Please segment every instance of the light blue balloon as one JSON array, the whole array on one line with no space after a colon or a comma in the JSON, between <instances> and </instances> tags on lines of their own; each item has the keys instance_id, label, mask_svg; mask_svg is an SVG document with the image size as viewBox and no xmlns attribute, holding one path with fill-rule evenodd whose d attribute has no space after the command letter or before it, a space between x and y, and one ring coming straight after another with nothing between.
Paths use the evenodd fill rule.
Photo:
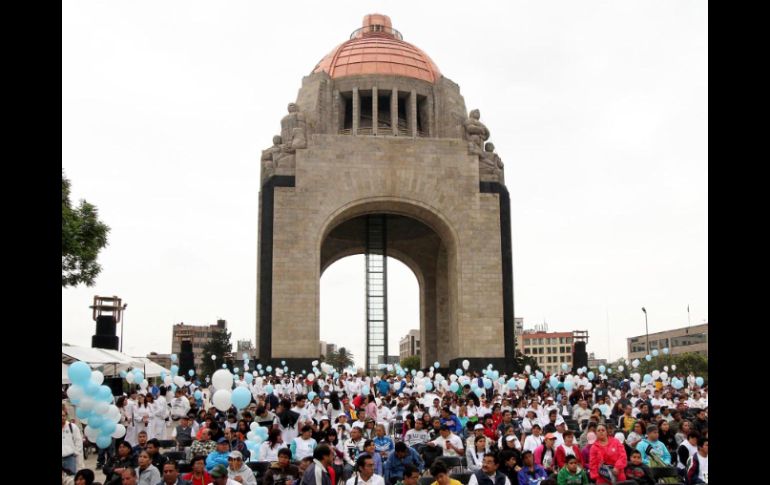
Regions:
<instances>
[{"instance_id":1,"label":"light blue balloon","mask_svg":"<svg viewBox=\"0 0 770 485\"><path fill-rule=\"evenodd\" d=\"M649 374L645 374L643 378L643 382L645 383L649 383L652 379L652 376Z\"/></svg>"},{"instance_id":2,"label":"light blue balloon","mask_svg":"<svg viewBox=\"0 0 770 485\"><path fill-rule=\"evenodd\" d=\"M589 371L587 375L587 376L589 380L593 380L595 377L595 375L593 371Z\"/></svg>"},{"instance_id":3,"label":"light blue balloon","mask_svg":"<svg viewBox=\"0 0 770 485\"><path fill-rule=\"evenodd\" d=\"M250 404L251 400L251 393L247 388L243 387L238 387L233 390L231 396L232 400L232 404L239 410L244 408Z\"/></svg>"},{"instance_id":4,"label":"light blue balloon","mask_svg":"<svg viewBox=\"0 0 770 485\"><path fill-rule=\"evenodd\" d=\"M507 387L511 390L512 390L516 389L517 385L515 380L512 377L507 383Z\"/></svg>"},{"instance_id":5,"label":"light blue balloon","mask_svg":"<svg viewBox=\"0 0 770 485\"><path fill-rule=\"evenodd\" d=\"M669 354L669 348L663 348L663 353L667 355Z\"/></svg>"},{"instance_id":6,"label":"light blue balloon","mask_svg":"<svg viewBox=\"0 0 770 485\"><path fill-rule=\"evenodd\" d=\"M612 368L608 368L607 371L610 375L612 372Z\"/></svg>"},{"instance_id":7,"label":"light blue balloon","mask_svg":"<svg viewBox=\"0 0 770 485\"><path fill-rule=\"evenodd\" d=\"M538 389L540 386L540 380L536 378L531 378L530 381L530 385L531 385L533 389Z\"/></svg>"},{"instance_id":8,"label":"light blue balloon","mask_svg":"<svg viewBox=\"0 0 770 485\"><path fill-rule=\"evenodd\" d=\"M649 354L648 354L645 356L645 360L649 362L650 360L651 362L652 356Z\"/></svg>"},{"instance_id":9,"label":"light blue balloon","mask_svg":"<svg viewBox=\"0 0 770 485\"><path fill-rule=\"evenodd\" d=\"M108 403L112 401L112 393L111 388L105 385L99 386L97 391L96 398L99 401Z\"/></svg>"},{"instance_id":10,"label":"light blue balloon","mask_svg":"<svg viewBox=\"0 0 770 485\"><path fill-rule=\"evenodd\" d=\"M138 384L139 383L141 383L144 379L144 375L142 371L138 369L133 370L134 378L134 382Z\"/></svg>"},{"instance_id":11,"label":"light blue balloon","mask_svg":"<svg viewBox=\"0 0 770 485\"><path fill-rule=\"evenodd\" d=\"M286 364L285 360L282 360L281 363L282 366L285 366Z\"/></svg>"},{"instance_id":12,"label":"light blue balloon","mask_svg":"<svg viewBox=\"0 0 770 485\"><path fill-rule=\"evenodd\" d=\"M440 363L441 362L437 361L433 363L434 367L434 368L438 369L440 367Z\"/></svg>"},{"instance_id":13,"label":"light blue balloon","mask_svg":"<svg viewBox=\"0 0 770 485\"><path fill-rule=\"evenodd\" d=\"M340 375L338 371L337 373L335 370L333 377L334 379L338 379Z\"/></svg>"},{"instance_id":14,"label":"light blue balloon","mask_svg":"<svg viewBox=\"0 0 770 485\"><path fill-rule=\"evenodd\" d=\"M237 367L236 366L233 370L234 373L239 373L240 369Z\"/></svg>"},{"instance_id":15,"label":"light blue balloon","mask_svg":"<svg viewBox=\"0 0 770 485\"><path fill-rule=\"evenodd\" d=\"M170 359L172 362L176 362L178 358L177 355L178 354L171 354Z\"/></svg>"},{"instance_id":16,"label":"light blue balloon","mask_svg":"<svg viewBox=\"0 0 770 485\"><path fill-rule=\"evenodd\" d=\"M458 369L460 368L456 369L455 373L458 377L462 375L463 373L462 369Z\"/></svg>"},{"instance_id":17,"label":"light blue balloon","mask_svg":"<svg viewBox=\"0 0 770 485\"><path fill-rule=\"evenodd\" d=\"M90 419L89 418L92 413L93 412L89 410L85 410L81 408L77 408L75 412L78 419L82 420L86 419Z\"/></svg>"},{"instance_id":18,"label":"light blue balloon","mask_svg":"<svg viewBox=\"0 0 770 485\"><path fill-rule=\"evenodd\" d=\"M265 386L265 392L268 394L272 394L273 392L273 386L269 384Z\"/></svg>"},{"instance_id":19,"label":"light blue balloon","mask_svg":"<svg viewBox=\"0 0 770 485\"><path fill-rule=\"evenodd\" d=\"M265 370L268 372L272 372L272 368L271 366L267 366ZM258 364L258 369L261 369L262 368L261 363L259 366Z\"/></svg>"},{"instance_id":20,"label":"light blue balloon","mask_svg":"<svg viewBox=\"0 0 770 485\"><path fill-rule=\"evenodd\" d=\"M225 369L227 368L227 364L222 364L222 368Z\"/></svg>"},{"instance_id":21,"label":"light blue balloon","mask_svg":"<svg viewBox=\"0 0 770 485\"><path fill-rule=\"evenodd\" d=\"M268 436L268 430L267 428L263 426L259 426L254 432L257 436L263 440L265 440Z\"/></svg>"},{"instance_id":22,"label":"light blue balloon","mask_svg":"<svg viewBox=\"0 0 770 485\"><path fill-rule=\"evenodd\" d=\"M103 422L101 427L100 428L100 432L106 435L110 435L115 432L117 424L113 421L109 419L108 419Z\"/></svg>"},{"instance_id":23,"label":"light blue balloon","mask_svg":"<svg viewBox=\"0 0 770 485\"><path fill-rule=\"evenodd\" d=\"M700 387L702 387L704 383L704 379L701 377L696 377L695 381L697 386Z\"/></svg>"},{"instance_id":24,"label":"light blue balloon","mask_svg":"<svg viewBox=\"0 0 770 485\"><path fill-rule=\"evenodd\" d=\"M178 375L179 367L176 365L172 365L170 369L172 376L174 376Z\"/></svg>"},{"instance_id":25,"label":"light blue balloon","mask_svg":"<svg viewBox=\"0 0 770 485\"><path fill-rule=\"evenodd\" d=\"M78 361L71 364L68 369L68 376L70 380L73 384L77 384L83 386L90 381L92 371L89 365L84 362Z\"/></svg>"},{"instance_id":26,"label":"light blue balloon","mask_svg":"<svg viewBox=\"0 0 770 485\"><path fill-rule=\"evenodd\" d=\"M411 374L412 376L416 375L417 371L413 369L411 370Z\"/></svg>"},{"instance_id":27,"label":"light blue balloon","mask_svg":"<svg viewBox=\"0 0 770 485\"><path fill-rule=\"evenodd\" d=\"M370 393L370 388L368 385L364 385L362 388L362 391L364 395L369 395Z\"/></svg>"},{"instance_id":28,"label":"light blue balloon","mask_svg":"<svg viewBox=\"0 0 770 485\"><path fill-rule=\"evenodd\" d=\"M111 445L112 441L112 439L110 435L105 434L101 434L97 437L96 442L96 446L97 444L98 448L103 449L107 448Z\"/></svg>"},{"instance_id":29,"label":"light blue balloon","mask_svg":"<svg viewBox=\"0 0 770 485\"><path fill-rule=\"evenodd\" d=\"M538 370L535 374L537 379L541 381L542 381L544 376L542 372Z\"/></svg>"},{"instance_id":30,"label":"light blue balloon","mask_svg":"<svg viewBox=\"0 0 770 485\"><path fill-rule=\"evenodd\" d=\"M652 356L657 357L659 355L659 351L656 349L655 348L652 352Z\"/></svg>"},{"instance_id":31,"label":"light blue balloon","mask_svg":"<svg viewBox=\"0 0 770 485\"><path fill-rule=\"evenodd\" d=\"M174 384L172 384L171 387L172 393L175 393L177 388L178 387Z\"/></svg>"},{"instance_id":32,"label":"light blue balloon","mask_svg":"<svg viewBox=\"0 0 770 485\"><path fill-rule=\"evenodd\" d=\"M492 373L492 379L497 380L499 377L500 376L499 371L495 370Z\"/></svg>"},{"instance_id":33,"label":"light blue balloon","mask_svg":"<svg viewBox=\"0 0 770 485\"><path fill-rule=\"evenodd\" d=\"M249 360L249 356L247 352L246 354L245 351L242 355L243 360L245 361Z\"/></svg>"},{"instance_id":34,"label":"light blue balloon","mask_svg":"<svg viewBox=\"0 0 770 485\"><path fill-rule=\"evenodd\" d=\"M259 374L262 375L266 374L265 373L265 371L263 370L259 370Z\"/></svg>"},{"instance_id":35,"label":"light blue balloon","mask_svg":"<svg viewBox=\"0 0 770 485\"><path fill-rule=\"evenodd\" d=\"M554 376L551 376L549 382L552 388L554 388L558 387L559 383L560 383L558 379Z\"/></svg>"},{"instance_id":36,"label":"light blue balloon","mask_svg":"<svg viewBox=\"0 0 770 485\"><path fill-rule=\"evenodd\" d=\"M87 396L94 397L96 396L99 390L99 385L91 381L86 382L84 386L84 391Z\"/></svg>"},{"instance_id":37,"label":"light blue balloon","mask_svg":"<svg viewBox=\"0 0 770 485\"><path fill-rule=\"evenodd\" d=\"M492 381L488 379L484 379L483 384L484 382L484 388L486 389L491 389L493 384Z\"/></svg>"},{"instance_id":38,"label":"light blue balloon","mask_svg":"<svg viewBox=\"0 0 770 485\"><path fill-rule=\"evenodd\" d=\"M474 392L478 397L480 397L484 394L484 390L480 388L476 388Z\"/></svg>"},{"instance_id":39,"label":"light blue balloon","mask_svg":"<svg viewBox=\"0 0 770 485\"><path fill-rule=\"evenodd\" d=\"M565 373L569 368L568 364L564 363L561 366L562 369Z\"/></svg>"},{"instance_id":40,"label":"light blue balloon","mask_svg":"<svg viewBox=\"0 0 770 485\"><path fill-rule=\"evenodd\" d=\"M599 368L599 372L602 374L604 374L606 370L606 367L604 365L600 365Z\"/></svg>"},{"instance_id":41,"label":"light blue balloon","mask_svg":"<svg viewBox=\"0 0 770 485\"><path fill-rule=\"evenodd\" d=\"M88 424L92 427L96 428L100 428L106 419L102 417L103 416L93 413L88 419Z\"/></svg>"},{"instance_id":42,"label":"light blue balloon","mask_svg":"<svg viewBox=\"0 0 770 485\"><path fill-rule=\"evenodd\" d=\"M506 381L505 380L503 377L501 377L496 380L502 385L504 385Z\"/></svg>"},{"instance_id":43,"label":"light blue balloon","mask_svg":"<svg viewBox=\"0 0 770 485\"><path fill-rule=\"evenodd\" d=\"M564 388L567 392L571 392L571 391L573 388L573 382L568 380L564 380L566 381L563 384Z\"/></svg>"},{"instance_id":44,"label":"light blue balloon","mask_svg":"<svg viewBox=\"0 0 770 485\"><path fill-rule=\"evenodd\" d=\"M258 369L258 370L263 368L262 364L257 364L256 368ZM269 365L267 368L268 372L269 370L270 372L271 368Z\"/></svg>"},{"instance_id":45,"label":"light blue balloon","mask_svg":"<svg viewBox=\"0 0 770 485\"><path fill-rule=\"evenodd\" d=\"M288 366L284 366L283 369L286 373L288 370Z\"/></svg>"},{"instance_id":46,"label":"light blue balloon","mask_svg":"<svg viewBox=\"0 0 770 485\"><path fill-rule=\"evenodd\" d=\"M196 400L198 400L202 399L203 394L202 393L200 390L196 390L193 395Z\"/></svg>"},{"instance_id":47,"label":"light blue balloon","mask_svg":"<svg viewBox=\"0 0 770 485\"><path fill-rule=\"evenodd\" d=\"M478 384L476 379L475 379L471 381L470 386L472 391L474 391L478 388Z\"/></svg>"},{"instance_id":48,"label":"light blue balloon","mask_svg":"<svg viewBox=\"0 0 770 485\"><path fill-rule=\"evenodd\" d=\"M426 391L430 392L433 388L433 386L431 382L427 382L425 385L425 387Z\"/></svg>"},{"instance_id":49,"label":"light blue balloon","mask_svg":"<svg viewBox=\"0 0 770 485\"><path fill-rule=\"evenodd\" d=\"M319 369L317 367L313 367L313 373L316 374L316 375L321 373Z\"/></svg>"},{"instance_id":50,"label":"light blue balloon","mask_svg":"<svg viewBox=\"0 0 770 485\"><path fill-rule=\"evenodd\" d=\"M194 371L195 370L191 369L189 371L188 369L188 374L190 377L194 376Z\"/></svg>"},{"instance_id":51,"label":"light blue balloon","mask_svg":"<svg viewBox=\"0 0 770 485\"><path fill-rule=\"evenodd\" d=\"M165 381L165 379L167 375L165 370L162 370L160 374L160 377L161 381Z\"/></svg>"},{"instance_id":52,"label":"light blue balloon","mask_svg":"<svg viewBox=\"0 0 770 485\"><path fill-rule=\"evenodd\" d=\"M254 376L250 373L245 373L244 376L244 380L245 380L247 384L251 384Z\"/></svg>"},{"instance_id":53,"label":"light blue balloon","mask_svg":"<svg viewBox=\"0 0 770 485\"><path fill-rule=\"evenodd\" d=\"M307 394L307 398L310 402L311 401L318 395L316 393L311 391Z\"/></svg>"},{"instance_id":54,"label":"light blue balloon","mask_svg":"<svg viewBox=\"0 0 770 485\"><path fill-rule=\"evenodd\" d=\"M454 382L450 384L450 390L453 392L457 392L459 388L459 384L456 382Z\"/></svg>"}]
</instances>

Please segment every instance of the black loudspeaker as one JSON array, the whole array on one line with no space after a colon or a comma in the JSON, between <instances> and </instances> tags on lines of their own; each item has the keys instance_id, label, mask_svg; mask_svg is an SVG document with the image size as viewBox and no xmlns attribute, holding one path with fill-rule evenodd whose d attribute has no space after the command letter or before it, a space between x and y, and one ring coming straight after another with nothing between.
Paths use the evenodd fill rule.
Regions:
<instances>
[{"instance_id":1,"label":"black loudspeaker","mask_svg":"<svg viewBox=\"0 0 770 485\"><path fill-rule=\"evenodd\" d=\"M183 340L181 343L181 350L179 356L179 375L183 376L185 379L189 379L188 371L191 369L195 372L194 360L194 356L192 342L188 340Z\"/></svg>"},{"instance_id":2,"label":"black loudspeaker","mask_svg":"<svg viewBox=\"0 0 770 485\"><path fill-rule=\"evenodd\" d=\"M119 396L123 395L123 385L124 379L120 377L116 377L112 378L105 378L103 384L103 385L107 385L111 389L113 396Z\"/></svg>"},{"instance_id":3,"label":"black loudspeaker","mask_svg":"<svg viewBox=\"0 0 770 485\"><path fill-rule=\"evenodd\" d=\"M100 348L118 350L119 346L119 339L116 333L116 322L114 316L103 315L97 317L96 324L96 334L92 336L92 348Z\"/></svg>"},{"instance_id":4,"label":"black loudspeaker","mask_svg":"<svg viewBox=\"0 0 770 485\"><path fill-rule=\"evenodd\" d=\"M588 356L586 350L586 342L582 341L579 341L574 344L573 357L573 372L576 372L576 369L587 366Z\"/></svg>"}]
</instances>

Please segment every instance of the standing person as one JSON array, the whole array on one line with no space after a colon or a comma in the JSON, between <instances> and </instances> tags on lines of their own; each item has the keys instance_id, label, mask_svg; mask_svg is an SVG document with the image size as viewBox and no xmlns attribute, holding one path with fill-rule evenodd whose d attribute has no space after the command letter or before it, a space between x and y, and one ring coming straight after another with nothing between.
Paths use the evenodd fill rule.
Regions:
<instances>
[{"instance_id":1,"label":"standing person","mask_svg":"<svg viewBox=\"0 0 770 485\"><path fill-rule=\"evenodd\" d=\"M184 475L183 479L190 481L192 485L208 485L212 483L212 478L205 469L205 456L198 455L198 456L193 457L191 461L192 471Z\"/></svg>"},{"instance_id":2,"label":"standing person","mask_svg":"<svg viewBox=\"0 0 770 485\"><path fill-rule=\"evenodd\" d=\"M481 468L477 469L469 478L468 485L512 485L509 479L505 474L498 470L500 464L498 456L493 453L486 453L483 459Z\"/></svg>"},{"instance_id":3,"label":"standing person","mask_svg":"<svg viewBox=\"0 0 770 485\"><path fill-rule=\"evenodd\" d=\"M127 431L125 438L133 446L135 446L137 442L137 429L135 419L135 410L138 405L138 394L135 388L129 391L129 397L125 405L125 410L124 414L128 424L126 425Z\"/></svg>"},{"instance_id":4,"label":"standing person","mask_svg":"<svg viewBox=\"0 0 770 485\"><path fill-rule=\"evenodd\" d=\"M332 485L330 476L328 469L332 464L334 455L331 449L326 445L320 445L313 450L313 463L308 466L303 475L299 485Z\"/></svg>"},{"instance_id":5,"label":"standing person","mask_svg":"<svg viewBox=\"0 0 770 485\"><path fill-rule=\"evenodd\" d=\"M281 448L278 452L278 460L271 464L262 481L262 485L292 485L294 481L300 478L299 469L296 465L291 464L291 451L287 448Z\"/></svg>"},{"instance_id":6,"label":"standing person","mask_svg":"<svg viewBox=\"0 0 770 485\"><path fill-rule=\"evenodd\" d=\"M590 478L598 484L608 484L625 480L625 468L627 464L626 454L624 446L615 438L609 436L605 425L601 424L596 427L596 441L592 446L590 450Z\"/></svg>"},{"instance_id":7,"label":"standing person","mask_svg":"<svg viewBox=\"0 0 770 485\"><path fill-rule=\"evenodd\" d=\"M148 430L148 426L150 419L150 409L147 404L145 395L139 394L137 396L137 404L133 411L134 423L136 436L143 431L149 436L150 431Z\"/></svg>"},{"instance_id":8,"label":"standing person","mask_svg":"<svg viewBox=\"0 0 770 485\"><path fill-rule=\"evenodd\" d=\"M75 474L78 469L78 459L83 457L83 438L78 426L68 421L68 415L65 406L62 404L62 467L68 470L71 474Z\"/></svg>"},{"instance_id":9,"label":"standing person","mask_svg":"<svg viewBox=\"0 0 770 485\"><path fill-rule=\"evenodd\" d=\"M281 431L283 443L291 443L298 435L298 427L300 418L300 414L292 410L291 403L288 399L284 398L280 402L276 410L276 416L273 424Z\"/></svg>"}]
</instances>

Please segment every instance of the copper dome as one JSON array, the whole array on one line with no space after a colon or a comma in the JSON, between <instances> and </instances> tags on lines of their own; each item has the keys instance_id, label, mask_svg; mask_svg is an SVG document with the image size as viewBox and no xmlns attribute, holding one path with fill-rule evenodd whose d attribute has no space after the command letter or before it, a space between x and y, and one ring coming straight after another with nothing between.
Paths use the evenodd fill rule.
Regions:
<instances>
[{"instance_id":1,"label":"copper dome","mask_svg":"<svg viewBox=\"0 0 770 485\"><path fill-rule=\"evenodd\" d=\"M441 74L438 68L428 55L418 48L402 40L401 34L392 28L390 18L380 14L365 15L362 27L353 32L350 39L338 46L321 60L312 72L326 72L333 78L358 75L388 75L409 77L433 83L437 81Z\"/></svg>"}]
</instances>

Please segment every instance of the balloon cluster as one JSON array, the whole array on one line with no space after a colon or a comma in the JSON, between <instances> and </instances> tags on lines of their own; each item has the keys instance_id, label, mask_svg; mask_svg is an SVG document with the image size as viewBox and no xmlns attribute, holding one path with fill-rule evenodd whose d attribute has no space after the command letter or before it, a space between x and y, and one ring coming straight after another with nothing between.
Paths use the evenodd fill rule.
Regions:
<instances>
[{"instance_id":1,"label":"balloon cluster","mask_svg":"<svg viewBox=\"0 0 770 485\"><path fill-rule=\"evenodd\" d=\"M67 395L76 409L76 415L81 422L87 424L84 430L86 437L102 449L109 447L113 438L120 438L125 436L126 428L120 423L120 411L113 403L112 390L107 386L102 384L105 376L99 371L92 371L89 365L84 362L77 361L70 365L68 371L68 376L72 384L67 391Z\"/></svg>"}]
</instances>

